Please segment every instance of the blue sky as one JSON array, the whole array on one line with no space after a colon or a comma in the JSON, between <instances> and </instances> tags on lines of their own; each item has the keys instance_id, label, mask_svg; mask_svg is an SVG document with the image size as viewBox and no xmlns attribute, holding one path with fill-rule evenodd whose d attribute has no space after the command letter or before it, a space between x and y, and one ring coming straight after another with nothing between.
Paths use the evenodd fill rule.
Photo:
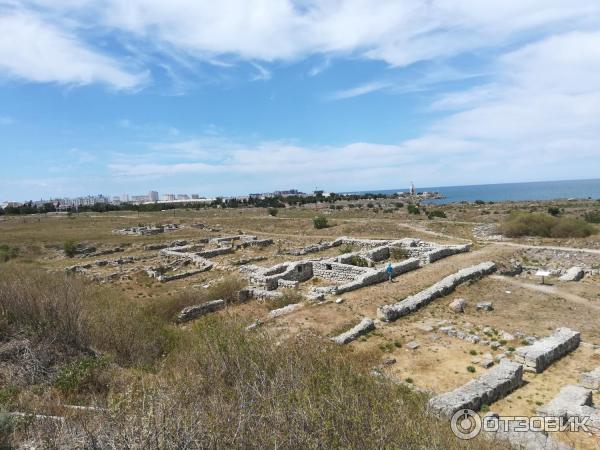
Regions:
<instances>
[{"instance_id":1,"label":"blue sky","mask_svg":"<svg viewBox=\"0 0 600 450\"><path fill-rule=\"evenodd\" d=\"M219 3L196 0L0 0L0 200L19 200L101 193L109 194L159 192L233 195L290 188L344 191L406 187L412 179L420 186L434 186L560 179L598 178L600 171L600 3L584 0L429 0L379 0L224 0Z\"/></svg>"}]
</instances>

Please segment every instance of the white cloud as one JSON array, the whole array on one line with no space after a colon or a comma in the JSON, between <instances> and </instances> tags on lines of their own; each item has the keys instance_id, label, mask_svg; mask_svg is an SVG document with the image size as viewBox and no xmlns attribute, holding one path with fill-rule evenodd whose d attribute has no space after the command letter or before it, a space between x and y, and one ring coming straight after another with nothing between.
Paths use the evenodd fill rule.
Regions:
<instances>
[{"instance_id":1,"label":"white cloud","mask_svg":"<svg viewBox=\"0 0 600 450\"><path fill-rule=\"evenodd\" d=\"M372 82L365 84L361 85L351 88L334 92L327 96L327 99L332 100L338 100L347 99L367 94L388 88L392 85L386 82Z\"/></svg>"},{"instance_id":2,"label":"white cloud","mask_svg":"<svg viewBox=\"0 0 600 450\"><path fill-rule=\"evenodd\" d=\"M103 55L91 49L80 41L77 37L41 19L33 13L17 10L0 10L0 70L10 77L38 82L54 82L64 84L78 84L103 83L118 89L130 89L138 86L144 81L144 76L124 69L118 61L111 57Z\"/></svg>"},{"instance_id":3,"label":"white cloud","mask_svg":"<svg viewBox=\"0 0 600 450\"><path fill-rule=\"evenodd\" d=\"M221 189L226 192L268 182L267 190L275 185L321 186L341 190L397 187L414 178L424 185L467 184L514 181L597 177L600 158L600 82L594 75L600 72L600 32L578 32L552 36L507 53L499 58L490 84L459 91L437 98L433 107L451 111L448 115L434 122L422 136L395 144L359 143L335 146L306 146L283 141L247 145L221 138L204 138L163 145L160 152L144 155L141 162L130 164L111 164L110 171L117 177L159 178L179 174L183 176L200 175L203 182L217 192ZM366 85L344 93L347 97L383 87Z\"/></svg>"}]
</instances>

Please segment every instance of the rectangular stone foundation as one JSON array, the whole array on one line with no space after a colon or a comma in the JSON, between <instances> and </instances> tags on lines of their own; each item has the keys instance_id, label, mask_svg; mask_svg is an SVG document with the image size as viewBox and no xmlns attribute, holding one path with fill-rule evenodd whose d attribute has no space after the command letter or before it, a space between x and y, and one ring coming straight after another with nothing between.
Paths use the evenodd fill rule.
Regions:
<instances>
[{"instance_id":1,"label":"rectangular stone foundation","mask_svg":"<svg viewBox=\"0 0 600 450\"><path fill-rule=\"evenodd\" d=\"M493 262L485 262L478 265L463 269L445 278L426 289L395 304L382 306L378 308L378 317L385 321L391 321L411 313L424 306L433 300L448 294L454 290L458 285L471 280L480 278L494 271L496 267Z\"/></svg>"},{"instance_id":2,"label":"rectangular stone foundation","mask_svg":"<svg viewBox=\"0 0 600 450\"><path fill-rule=\"evenodd\" d=\"M555 361L574 350L579 346L580 340L580 333L566 328L559 328L554 331L552 335L540 340L529 346L520 347L516 349L514 356L515 361L522 363L526 370L540 373Z\"/></svg>"},{"instance_id":3,"label":"rectangular stone foundation","mask_svg":"<svg viewBox=\"0 0 600 450\"><path fill-rule=\"evenodd\" d=\"M480 409L483 404L489 405L495 401L504 397L522 384L523 366L512 361L502 360L500 364L483 375L450 392L433 397L429 401L429 408L435 413L443 417L450 417L457 411L461 409L470 409L476 411Z\"/></svg>"}]
</instances>

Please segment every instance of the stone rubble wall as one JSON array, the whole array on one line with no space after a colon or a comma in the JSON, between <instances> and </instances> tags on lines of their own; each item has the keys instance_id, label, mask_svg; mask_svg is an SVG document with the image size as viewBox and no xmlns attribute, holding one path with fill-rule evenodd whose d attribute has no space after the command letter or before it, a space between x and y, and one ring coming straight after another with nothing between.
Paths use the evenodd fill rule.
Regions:
<instances>
[{"instance_id":1,"label":"stone rubble wall","mask_svg":"<svg viewBox=\"0 0 600 450\"><path fill-rule=\"evenodd\" d=\"M189 253L174 251L168 248L159 251L159 256L169 258L181 259L188 260L195 264L196 266L201 267L205 270L211 269L214 264L204 257L196 253Z\"/></svg>"},{"instance_id":2,"label":"stone rubble wall","mask_svg":"<svg viewBox=\"0 0 600 450\"><path fill-rule=\"evenodd\" d=\"M579 332L566 328L558 328L549 336L539 340L531 345L517 348L514 354L514 359L524 365L526 370L540 373L555 361L574 350L578 347L581 339Z\"/></svg>"},{"instance_id":3,"label":"stone rubble wall","mask_svg":"<svg viewBox=\"0 0 600 450\"><path fill-rule=\"evenodd\" d=\"M549 403L539 408L538 413L544 416L559 417L564 421L573 418L588 418L587 426L592 430L596 432L600 429L600 410L593 406L592 399L592 390L582 386L576 385L568 385L563 387L557 396Z\"/></svg>"},{"instance_id":4,"label":"stone rubble wall","mask_svg":"<svg viewBox=\"0 0 600 450\"><path fill-rule=\"evenodd\" d=\"M225 308L225 302L223 299L219 299L201 304L188 307L182 309L177 318L177 321L181 323L193 320L199 317L207 314Z\"/></svg>"},{"instance_id":5,"label":"stone rubble wall","mask_svg":"<svg viewBox=\"0 0 600 450\"><path fill-rule=\"evenodd\" d=\"M478 279L493 272L496 266L493 262L488 261L468 268L462 269L455 273L444 278L430 287L395 304L387 305L378 308L378 317L385 321L391 321L403 316L407 315L426 305L433 300L446 295L453 291L459 285L468 281Z\"/></svg>"},{"instance_id":6,"label":"stone rubble wall","mask_svg":"<svg viewBox=\"0 0 600 450\"><path fill-rule=\"evenodd\" d=\"M375 284L383 282L388 280L388 274L385 266L378 269L370 269L361 277L348 283L343 284L336 287L336 293L339 294L347 292ZM420 261L415 258L411 258L398 263L391 264L392 268L392 276L393 278L404 273L420 268Z\"/></svg>"},{"instance_id":7,"label":"stone rubble wall","mask_svg":"<svg viewBox=\"0 0 600 450\"><path fill-rule=\"evenodd\" d=\"M558 279L561 281L572 282L581 280L584 277L585 273L583 268L578 266L575 266L570 268Z\"/></svg>"},{"instance_id":8,"label":"stone rubble wall","mask_svg":"<svg viewBox=\"0 0 600 450\"><path fill-rule=\"evenodd\" d=\"M256 247L263 248L271 245L274 243L273 239L263 239L259 240L257 239L253 239L255 240L250 240L244 241L240 244L242 248L251 247Z\"/></svg>"},{"instance_id":9,"label":"stone rubble wall","mask_svg":"<svg viewBox=\"0 0 600 450\"><path fill-rule=\"evenodd\" d=\"M337 336L332 338L334 342L341 345L346 344L356 339L360 336L365 334L375 329L375 325L372 319L367 318L363 318L360 323L355 326L349 330Z\"/></svg>"},{"instance_id":10,"label":"stone rubble wall","mask_svg":"<svg viewBox=\"0 0 600 450\"><path fill-rule=\"evenodd\" d=\"M523 368L521 364L506 360L502 360L498 365L491 369L481 376L450 392L435 396L430 399L428 405L432 411L440 416L449 418L457 411L461 409L470 409L476 411L480 409L483 404L490 404L504 397L517 388L522 384Z\"/></svg>"},{"instance_id":11,"label":"stone rubble wall","mask_svg":"<svg viewBox=\"0 0 600 450\"><path fill-rule=\"evenodd\" d=\"M268 315L269 318L274 318L291 313L302 307L302 304L298 303L296 304L290 304L281 308L270 311Z\"/></svg>"},{"instance_id":12,"label":"stone rubble wall","mask_svg":"<svg viewBox=\"0 0 600 450\"><path fill-rule=\"evenodd\" d=\"M267 290L275 290L279 285L279 280L294 281L300 282L305 281L313 277L313 263L310 261L298 261L294 262L286 262L266 269L262 268L256 269L256 266L246 266L242 273L249 274L251 282L263 287Z\"/></svg>"},{"instance_id":13,"label":"stone rubble wall","mask_svg":"<svg viewBox=\"0 0 600 450\"><path fill-rule=\"evenodd\" d=\"M326 260L322 261L312 261L313 271L313 275L316 277L341 282L349 282L368 273L370 269L363 267L354 266L346 264Z\"/></svg>"},{"instance_id":14,"label":"stone rubble wall","mask_svg":"<svg viewBox=\"0 0 600 450\"><path fill-rule=\"evenodd\" d=\"M315 253L319 252L335 247L340 246L343 242L339 239L332 241L328 241L317 244L307 246L302 248L292 249L287 251L286 253L295 256L299 256L311 253Z\"/></svg>"},{"instance_id":15,"label":"stone rubble wall","mask_svg":"<svg viewBox=\"0 0 600 450\"><path fill-rule=\"evenodd\" d=\"M422 260L425 264L429 264L439 260L456 254L461 253L469 252L471 248L471 244L464 244L462 245L458 245L446 246L435 249L427 252L423 255Z\"/></svg>"},{"instance_id":16,"label":"stone rubble wall","mask_svg":"<svg viewBox=\"0 0 600 450\"><path fill-rule=\"evenodd\" d=\"M201 251L196 253L196 255L205 258L210 258L221 255L233 253L234 249L231 247L223 247L221 248L212 249Z\"/></svg>"}]
</instances>

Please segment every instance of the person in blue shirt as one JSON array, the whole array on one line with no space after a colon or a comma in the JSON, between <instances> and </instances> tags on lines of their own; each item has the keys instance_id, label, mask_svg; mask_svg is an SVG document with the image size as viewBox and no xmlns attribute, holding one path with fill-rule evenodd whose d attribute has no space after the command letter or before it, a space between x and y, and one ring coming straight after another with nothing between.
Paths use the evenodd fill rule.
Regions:
<instances>
[{"instance_id":1,"label":"person in blue shirt","mask_svg":"<svg viewBox=\"0 0 600 450\"><path fill-rule=\"evenodd\" d=\"M386 266L386 271L388 275L388 278L389 282L392 282L393 270L391 263L388 263L387 268Z\"/></svg>"}]
</instances>

